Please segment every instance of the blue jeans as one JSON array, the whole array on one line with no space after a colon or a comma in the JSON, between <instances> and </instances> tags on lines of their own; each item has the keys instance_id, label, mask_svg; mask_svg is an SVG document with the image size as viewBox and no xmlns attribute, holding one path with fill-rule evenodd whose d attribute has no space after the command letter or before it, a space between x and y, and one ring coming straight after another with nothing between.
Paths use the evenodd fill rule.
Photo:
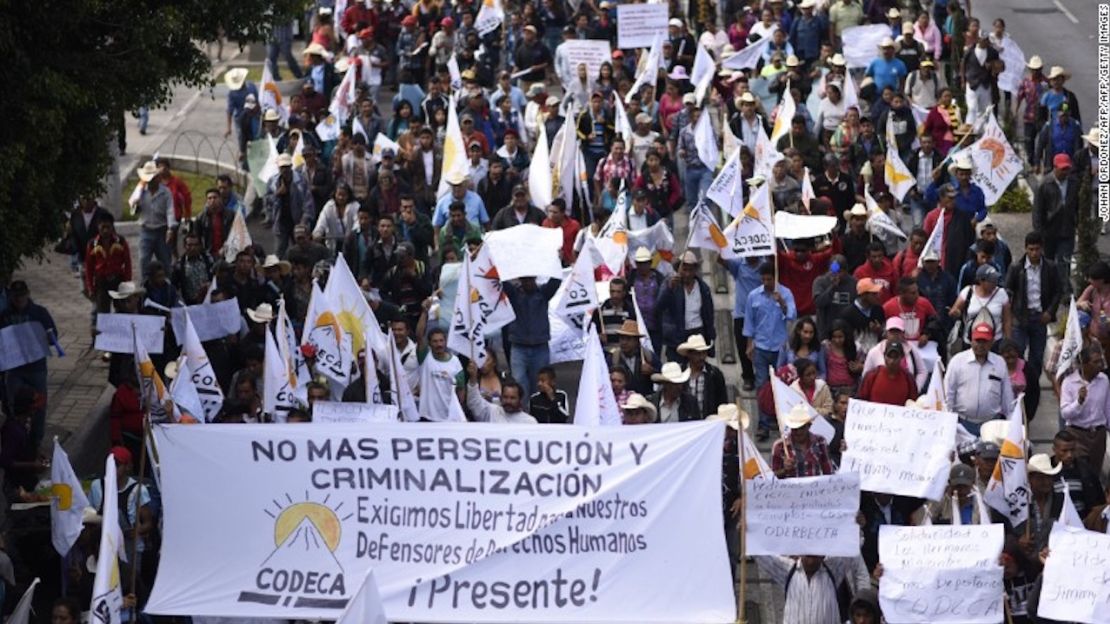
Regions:
<instances>
[{"instance_id":1,"label":"blue jeans","mask_svg":"<svg viewBox=\"0 0 1110 624\"><path fill-rule=\"evenodd\" d=\"M1025 359L1026 392L1024 402L1027 419L1031 421L1035 417L1040 397L1040 380L1047 339L1047 328L1039 318L1032 318L1023 323L1015 324L1013 328L1013 338L1024 356L1028 345L1028 355Z\"/></svg>"},{"instance_id":2,"label":"blue jeans","mask_svg":"<svg viewBox=\"0 0 1110 624\"><path fill-rule=\"evenodd\" d=\"M929 209L923 197L919 196L911 196L909 200L910 210L913 226L915 228L922 226L925 216Z\"/></svg>"},{"instance_id":3,"label":"blue jeans","mask_svg":"<svg viewBox=\"0 0 1110 624\"><path fill-rule=\"evenodd\" d=\"M167 227L163 226L158 228L141 228L139 262L142 278L144 282L148 276L147 271L147 266L152 256L160 262L167 271L172 269L171 261L172 255L171 249L166 241Z\"/></svg>"},{"instance_id":4,"label":"blue jeans","mask_svg":"<svg viewBox=\"0 0 1110 624\"><path fill-rule=\"evenodd\" d=\"M773 366L777 363L778 357L778 351L773 351L765 350L755 347L753 355L753 362L755 377L755 383L757 392L765 384L769 382L770 378L769 367ZM774 414L764 414L760 409L759 426L759 430L770 430L777 433L777 421Z\"/></svg>"},{"instance_id":5,"label":"blue jeans","mask_svg":"<svg viewBox=\"0 0 1110 624\"><path fill-rule=\"evenodd\" d=\"M696 206L698 201L702 198L712 182L712 171L700 164L696 166L687 165L684 180L684 195L687 206L691 209Z\"/></svg>"},{"instance_id":6,"label":"blue jeans","mask_svg":"<svg viewBox=\"0 0 1110 624\"><path fill-rule=\"evenodd\" d=\"M143 106L138 109L139 132L145 135L149 124L149 107Z\"/></svg>"},{"instance_id":7,"label":"blue jeans","mask_svg":"<svg viewBox=\"0 0 1110 624\"><path fill-rule=\"evenodd\" d=\"M297 59L292 52L293 34L291 24L275 27L271 40L267 46L267 60L275 81L281 81L282 79L278 63L279 57L284 58L290 70L296 79L302 79L304 73Z\"/></svg>"},{"instance_id":8,"label":"blue jeans","mask_svg":"<svg viewBox=\"0 0 1110 624\"><path fill-rule=\"evenodd\" d=\"M522 401L527 400L535 389L535 385L539 370L550 363L549 345L545 343L538 345L524 345L512 342L510 358L510 366L512 375L515 381L522 386Z\"/></svg>"}]
</instances>

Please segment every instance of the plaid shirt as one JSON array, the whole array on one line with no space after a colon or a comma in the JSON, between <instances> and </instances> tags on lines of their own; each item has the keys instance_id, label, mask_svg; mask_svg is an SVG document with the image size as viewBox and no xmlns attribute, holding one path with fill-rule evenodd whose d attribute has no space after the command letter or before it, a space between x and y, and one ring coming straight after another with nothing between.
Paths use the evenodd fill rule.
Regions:
<instances>
[{"instance_id":1,"label":"plaid shirt","mask_svg":"<svg viewBox=\"0 0 1110 624\"><path fill-rule=\"evenodd\" d=\"M792 474L783 474L780 478L808 477L828 475L834 474L835 470L829 456L827 444L823 437L810 433L810 441L807 451L799 453L792 442L786 437L776 440L772 449L772 469L776 476L779 476L784 468L786 455L785 447L789 444L789 454L795 458L795 468Z\"/></svg>"},{"instance_id":2,"label":"plaid shirt","mask_svg":"<svg viewBox=\"0 0 1110 624\"><path fill-rule=\"evenodd\" d=\"M1029 77L1027 77L1022 80L1018 93L1018 104L1024 103L1023 120L1026 123L1031 123L1035 121L1041 97L1047 88L1047 83L1044 81L1036 81Z\"/></svg>"},{"instance_id":3,"label":"plaid shirt","mask_svg":"<svg viewBox=\"0 0 1110 624\"><path fill-rule=\"evenodd\" d=\"M618 178L622 178L626 180L627 186L631 186L635 169L632 161L627 155L618 161L613 158L612 154L609 154L600 162L595 173L594 178L603 188L607 188L608 183L611 179Z\"/></svg>"}]
</instances>

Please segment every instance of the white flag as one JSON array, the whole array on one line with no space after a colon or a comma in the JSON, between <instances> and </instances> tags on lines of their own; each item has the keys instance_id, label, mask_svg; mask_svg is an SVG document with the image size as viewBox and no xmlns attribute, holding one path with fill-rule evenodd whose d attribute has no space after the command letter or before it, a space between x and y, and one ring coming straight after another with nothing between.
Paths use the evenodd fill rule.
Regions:
<instances>
[{"instance_id":1,"label":"white flag","mask_svg":"<svg viewBox=\"0 0 1110 624\"><path fill-rule=\"evenodd\" d=\"M788 429L785 424L786 420L785 416L798 404L804 405L812 417L811 433L824 437L827 442L831 441L835 434L835 430L825 417L818 413L802 394L798 392L781 380L772 369L770 377L776 412L780 426L782 435L787 435Z\"/></svg>"},{"instance_id":2,"label":"white flag","mask_svg":"<svg viewBox=\"0 0 1110 624\"><path fill-rule=\"evenodd\" d=\"M480 36L484 36L493 32L502 24L505 15L501 0L484 0L474 22L474 26Z\"/></svg>"},{"instance_id":3,"label":"white flag","mask_svg":"<svg viewBox=\"0 0 1110 624\"><path fill-rule=\"evenodd\" d=\"M625 103L628 104L637 96L639 91L642 86L647 85L655 86L662 57L662 49L664 33L659 33L656 36L650 48L646 58L642 58L637 73L635 81L625 97Z\"/></svg>"},{"instance_id":4,"label":"white flag","mask_svg":"<svg viewBox=\"0 0 1110 624\"><path fill-rule=\"evenodd\" d=\"M762 56L764 50L771 42L771 37L765 37L756 42L749 45L739 52L724 60L721 67L738 71L746 69L754 69L757 65Z\"/></svg>"},{"instance_id":5,"label":"white flag","mask_svg":"<svg viewBox=\"0 0 1110 624\"><path fill-rule=\"evenodd\" d=\"M124 548L124 541L118 518L118 496L114 495L117 488L117 472L114 458L110 453L105 460L104 489L102 512L102 528L94 578L90 611L90 621L107 624L115 624L121 622L121 611L123 596L120 583L119 554Z\"/></svg>"},{"instance_id":6,"label":"white flag","mask_svg":"<svg viewBox=\"0 0 1110 624\"><path fill-rule=\"evenodd\" d=\"M379 591L372 568L367 573L357 592L349 601L335 624L387 624Z\"/></svg>"},{"instance_id":7,"label":"white flag","mask_svg":"<svg viewBox=\"0 0 1110 624\"><path fill-rule=\"evenodd\" d=\"M600 343L595 326L590 324L586 338L585 353L574 416L574 424L583 426L614 425L622 424L620 412L611 386L605 353Z\"/></svg>"},{"instance_id":8,"label":"white flag","mask_svg":"<svg viewBox=\"0 0 1110 624\"><path fill-rule=\"evenodd\" d=\"M893 220L877 203L870 194L869 187L865 186L864 195L868 211L868 216L866 227L868 231L883 242L887 250L892 252L900 247L901 243L908 238L903 231Z\"/></svg>"},{"instance_id":9,"label":"white flag","mask_svg":"<svg viewBox=\"0 0 1110 624\"><path fill-rule=\"evenodd\" d=\"M137 380L138 380L141 400L151 421L157 423L166 422L170 419L165 409L165 403L167 396L167 390L150 357L144 345L133 332L133 349Z\"/></svg>"},{"instance_id":10,"label":"white flag","mask_svg":"<svg viewBox=\"0 0 1110 624\"><path fill-rule=\"evenodd\" d=\"M790 94L790 86L789 81L784 92L775 118L770 136L770 141L773 146L777 146L780 139L786 136L790 133L792 121L796 113L796 104L793 98Z\"/></svg>"},{"instance_id":11,"label":"white flag","mask_svg":"<svg viewBox=\"0 0 1110 624\"><path fill-rule=\"evenodd\" d=\"M377 369L372 350L366 349L363 354L364 360L363 377L366 403L380 404L384 403L382 392L377 373Z\"/></svg>"},{"instance_id":12,"label":"white flag","mask_svg":"<svg viewBox=\"0 0 1110 624\"><path fill-rule=\"evenodd\" d=\"M695 88L695 95L697 99L697 106L701 105L709 87L712 83L712 79L716 72L716 67L712 56L703 44L698 45L694 63L692 67L690 79Z\"/></svg>"},{"instance_id":13,"label":"white flag","mask_svg":"<svg viewBox=\"0 0 1110 624\"><path fill-rule=\"evenodd\" d=\"M804 173L801 188L801 200L806 209L807 212L810 212L811 201L816 198L816 195L812 185L812 177L808 167L804 167Z\"/></svg>"},{"instance_id":14,"label":"white flag","mask_svg":"<svg viewBox=\"0 0 1110 624\"><path fill-rule=\"evenodd\" d=\"M311 345L315 351L315 371L340 387L346 387L350 382L350 368L354 357L352 336L344 332L339 323L338 316L329 299L314 280L307 310L302 336L302 344Z\"/></svg>"},{"instance_id":15,"label":"white flag","mask_svg":"<svg viewBox=\"0 0 1110 624\"><path fill-rule=\"evenodd\" d=\"M271 330L267 327L265 334L264 377L263 408L265 413L269 414L273 422L282 423L287 421L289 411L297 407L293 391L293 375L289 369L288 362L284 360Z\"/></svg>"},{"instance_id":16,"label":"white flag","mask_svg":"<svg viewBox=\"0 0 1110 624\"><path fill-rule=\"evenodd\" d=\"M23 595L5 624L30 624L31 620L33 598L36 586L40 583L40 579L36 577Z\"/></svg>"},{"instance_id":17,"label":"white flag","mask_svg":"<svg viewBox=\"0 0 1110 624\"><path fill-rule=\"evenodd\" d=\"M592 239L587 238L582 250L575 262L565 284L565 288L560 288L561 294L556 306L556 313L569 325L581 331L585 330L593 312L599 307L594 269L594 253L600 254Z\"/></svg>"},{"instance_id":18,"label":"white flag","mask_svg":"<svg viewBox=\"0 0 1110 624\"><path fill-rule=\"evenodd\" d=\"M292 376L295 383L293 391L298 400L307 404L307 385L311 380L311 374L305 357L296 338L296 333L287 313L286 301L283 297L279 302L279 309L277 329L278 333L275 338L278 342L279 350L282 354L283 359L290 363ZM319 289L314 280L312 293L314 296Z\"/></svg>"},{"instance_id":19,"label":"white flag","mask_svg":"<svg viewBox=\"0 0 1110 624\"><path fill-rule=\"evenodd\" d=\"M211 363L186 310L185 317L185 330L183 340L182 349L187 359L188 368L192 375L192 381L195 386L203 408L203 414L196 414L208 422L214 421L223 405L224 396Z\"/></svg>"},{"instance_id":20,"label":"white flag","mask_svg":"<svg viewBox=\"0 0 1110 624\"><path fill-rule=\"evenodd\" d=\"M253 241L248 229L243 215L241 211L236 211L234 219L226 240L224 244L224 259L230 263L234 262L239 253L253 246ZM212 281L214 285L216 280L213 277Z\"/></svg>"},{"instance_id":21,"label":"white flag","mask_svg":"<svg viewBox=\"0 0 1110 624\"><path fill-rule=\"evenodd\" d=\"M893 112L888 114L886 130L886 138L887 146L884 170L884 179L891 193L901 202L905 196L916 184L916 179L899 155L896 138L893 126Z\"/></svg>"},{"instance_id":22,"label":"white flag","mask_svg":"<svg viewBox=\"0 0 1110 624\"><path fill-rule=\"evenodd\" d=\"M769 185L765 183L751 192L749 200L743 209L723 231L732 258L743 258L755 256L765 256L773 254L775 250L775 242L773 214Z\"/></svg>"},{"instance_id":23,"label":"white flag","mask_svg":"<svg viewBox=\"0 0 1110 624\"><path fill-rule=\"evenodd\" d=\"M758 130L754 156L754 174L769 180L773 174L773 165L786 157L778 151L760 124Z\"/></svg>"},{"instance_id":24,"label":"white flag","mask_svg":"<svg viewBox=\"0 0 1110 624\"><path fill-rule=\"evenodd\" d=\"M1072 369L1078 365L1078 359L1083 343L1082 331L1075 299L1073 294L1070 302L1065 331L1062 341L1056 376L1058 380L1067 375Z\"/></svg>"},{"instance_id":25,"label":"white flag","mask_svg":"<svg viewBox=\"0 0 1110 624\"><path fill-rule=\"evenodd\" d=\"M268 63L263 64L263 69L259 87L259 101L260 107L263 112L268 109L272 109L277 111L281 117L280 121L283 126L288 122L289 110L282 102L282 96L276 82L273 77Z\"/></svg>"},{"instance_id":26,"label":"white flag","mask_svg":"<svg viewBox=\"0 0 1110 624\"><path fill-rule=\"evenodd\" d=\"M1014 406L1008 418L1008 430L1007 435L1001 446L999 457L983 498L989 506L1006 516L1012 526L1017 526L1028 520L1031 495L1027 473L1025 451L1025 433L1022 413L1023 393L1016 398Z\"/></svg>"},{"instance_id":27,"label":"white flag","mask_svg":"<svg viewBox=\"0 0 1110 624\"><path fill-rule=\"evenodd\" d=\"M1059 520L1063 525L1071 528L1084 529L1086 528L1077 510L1070 493L1070 488L1065 480L1064 482L1063 492L1064 498L1062 508L1060 513Z\"/></svg>"},{"instance_id":28,"label":"white flag","mask_svg":"<svg viewBox=\"0 0 1110 624\"><path fill-rule=\"evenodd\" d=\"M706 191L705 198L711 200L726 213L735 217L743 207L743 193L736 191L744 189L741 185L742 172L740 162L740 150L737 146L732 152L725 152L731 154L727 159L719 172Z\"/></svg>"},{"instance_id":29,"label":"white flag","mask_svg":"<svg viewBox=\"0 0 1110 624\"><path fill-rule=\"evenodd\" d=\"M944 372L943 365L939 357L934 363L933 369L926 388L921 397L925 399L926 409L937 411L949 411L947 406L944 388Z\"/></svg>"},{"instance_id":30,"label":"white flag","mask_svg":"<svg viewBox=\"0 0 1110 624\"><path fill-rule=\"evenodd\" d=\"M79 537L83 528L83 517L84 509L89 506L89 502L62 446L55 436L51 468L51 536L54 547L60 556L65 557Z\"/></svg>"},{"instance_id":31,"label":"white flag","mask_svg":"<svg viewBox=\"0 0 1110 624\"><path fill-rule=\"evenodd\" d=\"M715 170L719 162L720 154L716 137L713 130L708 109L702 109L695 125L694 132L695 143L699 158L711 172ZM696 198L686 198L690 201L696 201Z\"/></svg>"},{"instance_id":32,"label":"white flag","mask_svg":"<svg viewBox=\"0 0 1110 624\"><path fill-rule=\"evenodd\" d=\"M741 473L744 479L748 480L759 479L774 479L774 473L761 454L755 444L750 437L746 430L741 430L739 433L742 440L744 455L742 459L741 469Z\"/></svg>"},{"instance_id":33,"label":"white flag","mask_svg":"<svg viewBox=\"0 0 1110 624\"><path fill-rule=\"evenodd\" d=\"M627 151L631 149L631 145L633 129L628 117L624 105L619 97L614 97L614 120L616 133L623 139Z\"/></svg>"},{"instance_id":34,"label":"white flag","mask_svg":"<svg viewBox=\"0 0 1110 624\"><path fill-rule=\"evenodd\" d=\"M653 357L655 353L655 349L652 342L645 322L636 298L635 289L629 289L629 294L631 297L636 318L637 326L637 330L641 337L639 339L641 347L649 357Z\"/></svg>"},{"instance_id":35,"label":"white flag","mask_svg":"<svg viewBox=\"0 0 1110 624\"><path fill-rule=\"evenodd\" d=\"M384 133L378 133L374 141L371 152L371 159L372 163L377 163L381 162L383 150L388 149L393 150L394 154L400 154L401 148L399 144L391 139Z\"/></svg>"},{"instance_id":36,"label":"white flag","mask_svg":"<svg viewBox=\"0 0 1110 624\"><path fill-rule=\"evenodd\" d=\"M446 64L450 80L449 85L452 93L459 92L462 88L462 79L456 56L453 52Z\"/></svg>"},{"instance_id":37,"label":"white flag","mask_svg":"<svg viewBox=\"0 0 1110 624\"><path fill-rule=\"evenodd\" d=\"M277 164L277 160L279 155L273 136L267 134L268 148L269 149L267 159L259 172L258 176L261 181L268 184L270 180L279 173L279 168Z\"/></svg>"},{"instance_id":38,"label":"white flag","mask_svg":"<svg viewBox=\"0 0 1110 624\"><path fill-rule=\"evenodd\" d=\"M851 72L846 70L844 77L842 98L844 102L845 110L852 108L859 108L858 91L853 78Z\"/></svg>"},{"instance_id":39,"label":"white flag","mask_svg":"<svg viewBox=\"0 0 1110 624\"><path fill-rule=\"evenodd\" d=\"M470 254L465 254L460 276L454 311L447 341L447 347L458 354L473 359L480 368L486 360L485 335L498 329L515 320L515 313L502 289L497 269L490 256L487 245L483 245L474 259L470 259Z\"/></svg>"},{"instance_id":40,"label":"white flag","mask_svg":"<svg viewBox=\"0 0 1110 624\"><path fill-rule=\"evenodd\" d=\"M366 346L375 350L379 357L383 357L386 347L386 338L366 297L348 266L344 257L341 253L337 258L328 278L324 291L328 303L337 314L337 319L343 331L351 335L353 340L353 353L357 355Z\"/></svg>"},{"instance_id":41,"label":"white flag","mask_svg":"<svg viewBox=\"0 0 1110 624\"><path fill-rule=\"evenodd\" d=\"M420 418L418 407L398 350L394 340L390 339L388 347L390 382L393 387L394 404L398 405L401 414L406 422L417 422ZM416 357L415 352L412 357Z\"/></svg>"},{"instance_id":42,"label":"white flag","mask_svg":"<svg viewBox=\"0 0 1110 624\"><path fill-rule=\"evenodd\" d=\"M577 157L580 153L573 116L569 115L565 119L564 124L556 134L549 151L549 163L551 168L552 186L557 191L555 194L562 197L568 206L572 206L577 185L576 171Z\"/></svg>"},{"instance_id":43,"label":"white flag","mask_svg":"<svg viewBox=\"0 0 1110 624\"><path fill-rule=\"evenodd\" d=\"M731 259L737 257L728 243L728 239L721 229L715 217L704 202L699 202L690 215L689 235L685 248L698 248L710 250L720 254L722 259Z\"/></svg>"},{"instance_id":44,"label":"white flag","mask_svg":"<svg viewBox=\"0 0 1110 624\"><path fill-rule=\"evenodd\" d=\"M176 377L171 381L169 392L174 408L173 421L180 423L194 423L205 422L205 413L201 399L193 380L192 372L188 364L188 357L182 353L177 362L178 366Z\"/></svg>"},{"instance_id":45,"label":"white flag","mask_svg":"<svg viewBox=\"0 0 1110 624\"><path fill-rule=\"evenodd\" d=\"M918 257L917 266L919 268L923 267L924 258L930 251L934 252L939 260L944 258L944 243L943 239L944 221L943 212L941 216L926 242L924 247Z\"/></svg>"},{"instance_id":46,"label":"white flag","mask_svg":"<svg viewBox=\"0 0 1110 624\"><path fill-rule=\"evenodd\" d=\"M457 112L457 102L453 93L449 101L446 132L443 147L442 171L439 186L437 190L437 197L441 197L449 191L449 180L466 178L469 174L469 167L467 155L466 143L462 134Z\"/></svg>"},{"instance_id":47,"label":"white flag","mask_svg":"<svg viewBox=\"0 0 1110 624\"><path fill-rule=\"evenodd\" d=\"M980 186L985 196L985 202L989 207L995 204L1024 167L1023 162L1009 143L1004 132L992 112L980 118L986 122L982 124L981 137L967 148L973 162L973 182Z\"/></svg>"},{"instance_id":48,"label":"white flag","mask_svg":"<svg viewBox=\"0 0 1110 624\"><path fill-rule=\"evenodd\" d=\"M548 143L544 124L540 124L538 137L529 167L527 184L532 204L545 210L551 203L553 199L553 182Z\"/></svg>"}]
</instances>

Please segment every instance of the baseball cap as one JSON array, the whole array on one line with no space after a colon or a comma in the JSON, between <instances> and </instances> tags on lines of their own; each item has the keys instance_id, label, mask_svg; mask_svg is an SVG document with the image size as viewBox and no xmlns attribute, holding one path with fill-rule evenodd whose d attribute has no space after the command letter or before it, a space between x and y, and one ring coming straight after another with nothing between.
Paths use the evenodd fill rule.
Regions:
<instances>
[{"instance_id":1,"label":"baseball cap","mask_svg":"<svg viewBox=\"0 0 1110 624\"><path fill-rule=\"evenodd\" d=\"M125 447L121 446L114 446L110 451L115 461L122 464L131 464L133 457L131 451Z\"/></svg>"},{"instance_id":2,"label":"baseball cap","mask_svg":"<svg viewBox=\"0 0 1110 624\"><path fill-rule=\"evenodd\" d=\"M892 316L886 320L885 329L888 330L892 330L905 331L905 325L904 321L901 316Z\"/></svg>"},{"instance_id":3,"label":"baseball cap","mask_svg":"<svg viewBox=\"0 0 1110 624\"><path fill-rule=\"evenodd\" d=\"M998 285L1000 276L998 271L992 266L988 264L985 264L978 267L976 271L976 281L981 281L986 280Z\"/></svg>"},{"instance_id":4,"label":"baseball cap","mask_svg":"<svg viewBox=\"0 0 1110 624\"><path fill-rule=\"evenodd\" d=\"M950 470L949 485L955 486L962 485L970 486L974 484L975 478L974 470L969 466L963 463L959 463L952 466Z\"/></svg>"},{"instance_id":5,"label":"baseball cap","mask_svg":"<svg viewBox=\"0 0 1110 624\"><path fill-rule=\"evenodd\" d=\"M989 323L979 323L972 329L971 336L972 340L988 340L993 341L994 337L994 329Z\"/></svg>"},{"instance_id":6,"label":"baseball cap","mask_svg":"<svg viewBox=\"0 0 1110 624\"><path fill-rule=\"evenodd\" d=\"M1000 449L998 445L991 442L983 442L979 447L977 451L978 456L985 459L997 459L1000 454Z\"/></svg>"},{"instance_id":7,"label":"baseball cap","mask_svg":"<svg viewBox=\"0 0 1110 624\"><path fill-rule=\"evenodd\" d=\"M1053 163L1054 168L1061 169L1068 169L1072 168L1072 160L1066 153L1061 153L1054 156Z\"/></svg>"},{"instance_id":8,"label":"baseball cap","mask_svg":"<svg viewBox=\"0 0 1110 624\"><path fill-rule=\"evenodd\" d=\"M884 354L888 355L895 354L901 356L905 354L905 350L902 344L903 343L891 341L893 342L888 342L884 351Z\"/></svg>"}]
</instances>

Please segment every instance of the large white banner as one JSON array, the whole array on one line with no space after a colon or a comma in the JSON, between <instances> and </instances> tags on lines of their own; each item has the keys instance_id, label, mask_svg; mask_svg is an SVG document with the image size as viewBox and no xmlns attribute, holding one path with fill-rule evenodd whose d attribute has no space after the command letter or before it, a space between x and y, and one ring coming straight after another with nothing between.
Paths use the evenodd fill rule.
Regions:
<instances>
[{"instance_id":1,"label":"large white banner","mask_svg":"<svg viewBox=\"0 0 1110 624\"><path fill-rule=\"evenodd\" d=\"M1003 570L999 562L1004 540L1004 527L1000 524L983 525L906 527L900 526L881 526L879 536L879 553L883 571L880 582L879 597L885 620L893 624L996 624L1003 621L1005 591L1003 583Z\"/></svg>"},{"instance_id":2,"label":"large white banner","mask_svg":"<svg viewBox=\"0 0 1110 624\"><path fill-rule=\"evenodd\" d=\"M182 345L184 333L184 321L186 310L195 327L200 341L210 341L238 333L241 327L241 315L236 297L215 303L201 304L171 309L171 322L178 345Z\"/></svg>"},{"instance_id":3,"label":"large white banner","mask_svg":"<svg viewBox=\"0 0 1110 624\"><path fill-rule=\"evenodd\" d=\"M847 449L842 456L840 471L859 472L862 490L941 500L946 486L955 445L955 433L958 416L952 413L889 405L850 399L844 437Z\"/></svg>"},{"instance_id":4,"label":"large white banner","mask_svg":"<svg viewBox=\"0 0 1110 624\"><path fill-rule=\"evenodd\" d=\"M1086 624L1106 624L1110 621L1110 564L1110 535L1083 530L1066 529L1058 524L1052 530L1049 540L1049 555L1043 571L1043 582L1037 614L1039 618L1065 622L1080 622Z\"/></svg>"},{"instance_id":5,"label":"large white banner","mask_svg":"<svg viewBox=\"0 0 1110 624\"><path fill-rule=\"evenodd\" d=\"M3 347L0 351L0 371L6 371L32 362L36 362L49 356L49 347L45 329L42 324L36 321L13 324L0 329L0 343Z\"/></svg>"},{"instance_id":6,"label":"large white banner","mask_svg":"<svg viewBox=\"0 0 1110 624\"><path fill-rule=\"evenodd\" d=\"M563 243L563 231L557 228L545 228L530 224L524 224L493 232L487 233L483 247L488 246L490 256L496 268L499 279L505 281L525 276L562 278L563 269L559 253Z\"/></svg>"},{"instance_id":7,"label":"large white banner","mask_svg":"<svg viewBox=\"0 0 1110 624\"><path fill-rule=\"evenodd\" d=\"M881 56L879 46L883 39L891 36L891 26L885 24L871 24L851 27L844 30L841 36L843 44L843 55L849 69L868 67L871 61Z\"/></svg>"},{"instance_id":8,"label":"large white banner","mask_svg":"<svg viewBox=\"0 0 1110 624\"><path fill-rule=\"evenodd\" d=\"M612 61L610 44L608 40L580 39L566 41L561 44L567 54L568 64L572 71L572 75L577 76L577 69L579 65L584 63L587 67L587 75L591 77L598 77L601 64Z\"/></svg>"},{"instance_id":9,"label":"large white banner","mask_svg":"<svg viewBox=\"0 0 1110 624\"><path fill-rule=\"evenodd\" d=\"M618 47L622 49L641 48L646 48L651 46L656 36L661 34L665 37L667 32L669 15L669 6L665 4L620 4L617 8Z\"/></svg>"},{"instance_id":10,"label":"large white banner","mask_svg":"<svg viewBox=\"0 0 1110 624\"><path fill-rule=\"evenodd\" d=\"M380 422L397 422L399 411L397 406L384 404L356 402L314 401L312 407L312 423L357 423Z\"/></svg>"},{"instance_id":11,"label":"large white banner","mask_svg":"<svg viewBox=\"0 0 1110 624\"><path fill-rule=\"evenodd\" d=\"M98 350L112 353L131 354L134 349L134 340L137 336L149 354L159 354L163 353L165 321L164 316L148 315L98 313L96 319L96 329L97 333L94 346Z\"/></svg>"},{"instance_id":12,"label":"large white banner","mask_svg":"<svg viewBox=\"0 0 1110 624\"><path fill-rule=\"evenodd\" d=\"M751 555L788 555L858 556L860 551L859 528L856 519L859 508L860 481L857 474L848 473L827 476L787 479L753 479L745 481L747 496L747 552Z\"/></svg>"},{"instance_id":13,"label":"large white banner","mask_svg":"<svg viewBox=\"0 0 1110 624\"><path fill-rule=\"evenodd\" d=\"M700 423L593 428L510 425L371 423L327 425L223 425L219 427L160 426L154 430L161 456L165 527L161 564L147 609L150 613L309 620L336 618L372 566L391 622L733 622L736 612L721 519L720 479L722 424Z\"/></svg>"}]
</instances>

